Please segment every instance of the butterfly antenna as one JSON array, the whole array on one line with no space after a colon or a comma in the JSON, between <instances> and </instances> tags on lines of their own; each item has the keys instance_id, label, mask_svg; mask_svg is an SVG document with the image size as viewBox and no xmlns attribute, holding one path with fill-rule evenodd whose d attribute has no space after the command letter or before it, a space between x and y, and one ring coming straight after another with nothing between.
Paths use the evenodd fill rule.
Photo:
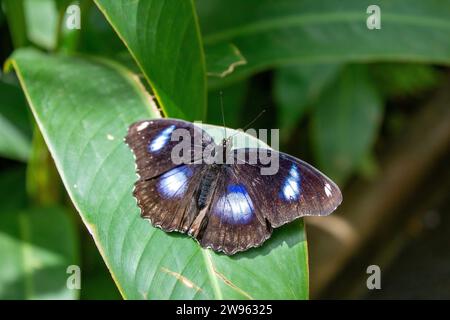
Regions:
<instances>
[{"instance_id":1,"label":"butterfly antenna","mask_svg":"<svg viewBox=\"0 0 450 320\"><path fill-rule=\"evenodd\" d=\"M224 137L226 138L227 136L226 131L225 118L224 114L223 99L223 93L224 92L220 91L220 103L222 116L224 132Z\"/></svg>"},{"instance_id":2,"label":"butterfly antenna","mask_svg":"<svg viewBox=\"0 0 450 320\"><path fill-rule=\"evenodd\" d=\"M247 129L256 121L266 112L266 109L263 109L255 118L242 129L242 131L245 131ZM231 138L238 134L240 132L237 132L230 137Z\"/></svg>"},{"instance_id":3,"label":"butterfly antenna","mask_svg":"<svg viewBox=\"0 0 450 320\"><path fill-rule=\"evenodd\" d=\"M262 116L262 113L263 115L266 111L266 109L263 109L253 120L242 129L244 132L247 129Z\"/></svg>"}]
</instances>

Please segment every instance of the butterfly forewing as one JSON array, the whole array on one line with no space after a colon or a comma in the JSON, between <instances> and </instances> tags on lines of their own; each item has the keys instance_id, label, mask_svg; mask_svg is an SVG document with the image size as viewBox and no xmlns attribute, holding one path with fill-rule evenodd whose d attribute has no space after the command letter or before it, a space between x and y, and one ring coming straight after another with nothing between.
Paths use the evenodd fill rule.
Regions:
<instances>
[{"instance_id":1,"label":"butterfly forewing","mask_svg":"<svg viewBox=\"0 0 450 320\"><path fill-rule=\"evenodd\" d=\"M175 166L172 156L172 150L180 141L172 141L172 134L177 130L182 134L186 133L191 140L191 150L190 159L184 163L189 163L193 162L200 157L202 152L205 147L213 142L212 138L208 134L198 127L189 122L173 119L158 119L152 120L139 121L130 126L125 141L131 148L135 156L138 175L144 179L153 177L165 172Z\"/></svg>"},{"instance_id":2,"label":"butterfly forewing","mask_svg":"<svg viewBox=\"0 0 450 320\"><path fill-rule=\"evenodd\" d=\"M270 156L277 156L279 160L278 170L273 174L266 175L260 170L268 165L261 163L260 149L249 148L244 150L246 160L232 166L234 174L248 190L255 204L255 210L269 221L272 227L278 227L299 217L315 215L327 215L334 211L342 200L341 192L333 181L305 162L289 155L269 150L263 150ZM256 163L249 163L250 159L256 159ZM242 150L234 150L236 154Z\"/></svg>"}]
</instances>

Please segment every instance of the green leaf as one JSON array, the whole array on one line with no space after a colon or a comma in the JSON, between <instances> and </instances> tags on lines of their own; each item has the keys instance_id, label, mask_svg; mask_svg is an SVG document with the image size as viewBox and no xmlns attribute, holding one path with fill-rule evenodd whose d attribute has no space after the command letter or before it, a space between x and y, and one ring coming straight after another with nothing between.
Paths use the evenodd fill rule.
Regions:
<instances>
[{"instance_id":1,"label":"green leaf","mask_svg":"<svg viewBox=\"0 0 450 320\"><path fill-rule=\"evenodd\" d=\"M95 0L95 2L129 49L149 82L164 113L171 117L189 120L203 120L206 115L206 80L205 61L195 9L192 0L172 1L168 0Z\"/></svg>"},{"instance_id":2,"label":"green leaf","mask_svg":"<svg viewBox=\"0 0 450 320\"><path fill-rule=\"evenodd\" d=\"M11 34L12 41L15 48L23 47L28 44L27 31L27 27L25 15L24 4L24 0L3 0L3 4L5 11L9 29Z\"/></svg>"},{"instance_id":3,"label":"green leaf","mask_svg":"<svg viewBox=\"0 0 450 320\"><path fill-rule=\"evenodd\" d=\"M31 136L29 120L29 113L26 106L26 102L20 89L12 85L0 80L0 156L23 161L27 161L31 147Z\"/></svg>"},{"instance_id":4,"label":"green leaf","mask_svg":"<svg viewBox=\"0 0 450 320\"><path fill-rule=\"evenodd\" d=\"M281 129L281 133L284 138L289 137L292 131L306 112L308 107L310 107L318 97L322 91L333 79L341 68L339 64L327 64L323 65L293 65L277 68L274 80L274 93L278 109L278 124Z\"/></svg>"},{"instance_id":5,"label":"green leaf","mask_svg":"<svg viewBox=\"0 0 450 320\"><path fill-rule=\"evenodd\" d=\"M54 50L57 44L58 26L58 12L55 0L24 0L25 13L27 24L27 34L30 41L39 46L48 50Z\"/></svg>"},{"instance_id":6,"label":"green leaf","mask_svg":"<svg viewBox=\"0 0 450 320\"><path fill-rule=\"evenodd\" d=\"M308 282L307 249L302 219L276 230L271 238L261 247L230 257L201 248L196 242L186 236L178 234L168 234L152 226L140 217L132 191L136 179L134 160L131 152L123 142L128 126L136 120L158 117L157 111L153 108L151 101L134 75L113 63L55 56L48 56L31 51L19 51L14 54L12 63L18 74L42 133L54 159L68 193L87 227L90 231L123 296L129 299L242 299L253 298L304 299L308 297Z\"/></svg>"},{"instance_id":7,"label":"green leaf","mask_svg":"<svg viewBox=\"0 0 450 320\"><path fill-rule=\"evenodd\" d=\"M53 206L62 202L64 193L58 173L55 167L54 162L42 136L36 125L35 124L30 156L27 165L27 191L29 200L33 205L44 206Z\"/></svg>"},{"instance_id":8,"label":"green leaf","mask_svg":"<svg viewBox=\"0 0 450 320\"><path fill-rule=\"evenodd\" d=\"M71 275L67 273L67 268L72 265L79 265L76 241L76 235L74 225L64 210L56 208L36 208L19 211L0 212L0 261L0 299L78 299L79 290L67 288L67 279Z\"/></svg>"},{"instance_id":9,"label":"green leaf","mask_svg":"<svg viewBox=\"0 0 450 320\"><path fill-rule=\"evenodd\" d=\"M234 45L230 43L219 43L221 44L208 46L205 49L206 56L207 74L209 76L223 78L230 74L239 66L246 64L247 62L240 52L238 48Z\"/></svg>"},{"instance_id":10,"label":"green leaf","mask_svg":"<svg viewBox=\"0 0 450 320\"><path fill-rule=\"evenodd\" d=\"M340 1L310 0L273 1L269 0L197 0L197 6L205 44L233 43L238 47L248 63L235 71L231 76L210 85L216 86L223 82L244 77L259 71L283 64L302 63L330 63L361 62L378 60L389 61L407 61L450 64L450 19L450 1L400 0L344 0ZM371 30L367 28L366 21L369 16L366 12L368 6L376 4L381 8L381 30Z\"/></svg>"},{"instance_id":11,"label":"green leaf","mask_svg":"<svg viewBox=\"0 0 450 320\"><path fill-rule=\"evenodd\" d=\"M382 114L382 102L368 75L367 67L363 65L354 65L346 68L320 97L315 105L312 122L312 139L314 140L315 154L321 169L339 182L345 181L356 167L360 165L370 150L376 137Z\"/></svg>"},{"instance_id":12,"label":"green leaf","mask_svg":"<svg viewBox=\"0 0 450 320\"><path fill-rule=\"evenodd\" d=\"M88 8L95 7L91 1L87 0L80 0L76 1L70 0L55 0L58 16L56 42L56 47L58 51L70 54L77 51L79 47L82 34L90 34L86 27L87 23L85 22L89 21L88 14ZM68 28L67 22L71 24L75 22L80 22L80 29L70 27ZM75 16L77 12L70 8L71 5L77 5L79 9L79 17ZM77 17L81 20L76 21Z\"/></svg>"}]
</instances>

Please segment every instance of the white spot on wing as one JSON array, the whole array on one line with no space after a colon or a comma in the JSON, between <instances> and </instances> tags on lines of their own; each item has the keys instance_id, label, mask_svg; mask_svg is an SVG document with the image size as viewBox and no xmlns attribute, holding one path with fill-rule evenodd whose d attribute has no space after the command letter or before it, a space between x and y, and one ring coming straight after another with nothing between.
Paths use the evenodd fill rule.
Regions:
<instances>
[{"instance_id":1,"label":"white spot on wing","mask_svg":"<svg viewBox=\"0 0 450 320\"><path fill-rule=\"evenodd\" d=\"M154 140L150 142L149 149L149 151L154 152L158 151L164 147L166 145L170 138L171 133L175 130L175 125L171 125L160 132Z\"/></svg>"},{"instance_id":2,"label":"white spot on wing","mask_svg":"<svg viewBox=\"0 0 450 320\"><path fill-rule=\"evenodd\" d=\"M188 180L191 175L191 169L187 167L178 167L171 170L162 175L157 185L159 193L168 198L175 197L179 197L183 196L186 191L188 187Z\"/></svg>"},{"instance_id":3,"label":"white spot on wing","mask_svg":"<svg viewBox=\"0 0 450 320\"><path fill-rule=\"evenodd\" d=\"M147 128L150 123L148 121L144 121L146 122L142 122L137 128L137 131L140 131L146 128Z\"/></svg>"},{"instance_id":4,"label":"white spot on wing","mask_svg":"<svg viewBox=\"0 0 450 320\"><path fill-rule=\"evenodd\" d=\"M298 170L298 168L294 165L292 165L288 175L285 180L282 187L282 194L285 199L289 201L296 200L299 198L300 194L300 176Z\"/></svg>"},{"instance_id":5,"label":"white spot on wing","mask_svg":"<svg viewBox=\"0 0 450 320\"><path fill-rule=\"evenodd\" d=\"M331 187L327 182L324 187L325 195L326 193L327 197L331 197L332 196Z\"/></svg>"},{"instance_id":6,"label":"white spot on wing","mask_svg":"<svg viewBox=\"0 0 450 320\"><path fill-rule=\"evenodd\" d=\"M237 185L238 186L233 185L228 187L228 193L219 199L216 205L216 213L220 215L227 221L231 223L247 223L251 219L253 211L253 205L251 200L247 192L243 186Z\"/></svg>"},{"instance_id":7,"label":"white spot on wing","mask_svg":"<svg viewBox=\"0 0 450 320\"><path fill-rule=\"evenodd\" d=\"M110 134L107 134L107 139L111 141L114 140L114 136Z\"/></svg>"}]
</instances>

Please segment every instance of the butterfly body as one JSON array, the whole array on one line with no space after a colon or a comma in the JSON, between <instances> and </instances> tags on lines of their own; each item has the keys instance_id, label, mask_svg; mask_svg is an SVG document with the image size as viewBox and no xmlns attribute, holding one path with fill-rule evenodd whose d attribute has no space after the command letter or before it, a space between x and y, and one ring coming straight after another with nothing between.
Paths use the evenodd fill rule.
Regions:
<instances>
[{"instance_id":1,"label":"butterfly body","mask_svg":"<svg viewBox=\"0 0 450 320\"><path fill-rule=\"evenodd\" d=\"M135 185L134 195L141 210L141 216L166 232L177 231L188 234L197 240L203 248L211 248L229 255L261 245L271 234L273 229L300 217L310 215L328 215L340 204L342 197L339 188L329 179L307 163L286 154L271 150L252 148L232 149L232 139L224 139L217 145L205 131L193 124L182 120L170 119L158 119L138 122L130 126L126 140L135 155L138 174L139 178ZM189 133L191 149L183 154L183 162L174 161L174 152L179 141L174 141L177 130ZM279 166L277 172L268 175L261 173L269 166L259 157L262 150L270 156L278 156Z\"/></svg>"},{"instance_id":2,"label":"butterfly body","mask_svg":"<svg viewBox=\"0 0 450 320\"><path fill-rule=\"evenodd\" d=\"M200 183L199 191L197 197L197 204L199 210L203 209L207 205L207 201L209 198L215 186L219 172L222 169L217 165L212 164L205 174L203 178Z\"/></svg>"}]
</instances>

